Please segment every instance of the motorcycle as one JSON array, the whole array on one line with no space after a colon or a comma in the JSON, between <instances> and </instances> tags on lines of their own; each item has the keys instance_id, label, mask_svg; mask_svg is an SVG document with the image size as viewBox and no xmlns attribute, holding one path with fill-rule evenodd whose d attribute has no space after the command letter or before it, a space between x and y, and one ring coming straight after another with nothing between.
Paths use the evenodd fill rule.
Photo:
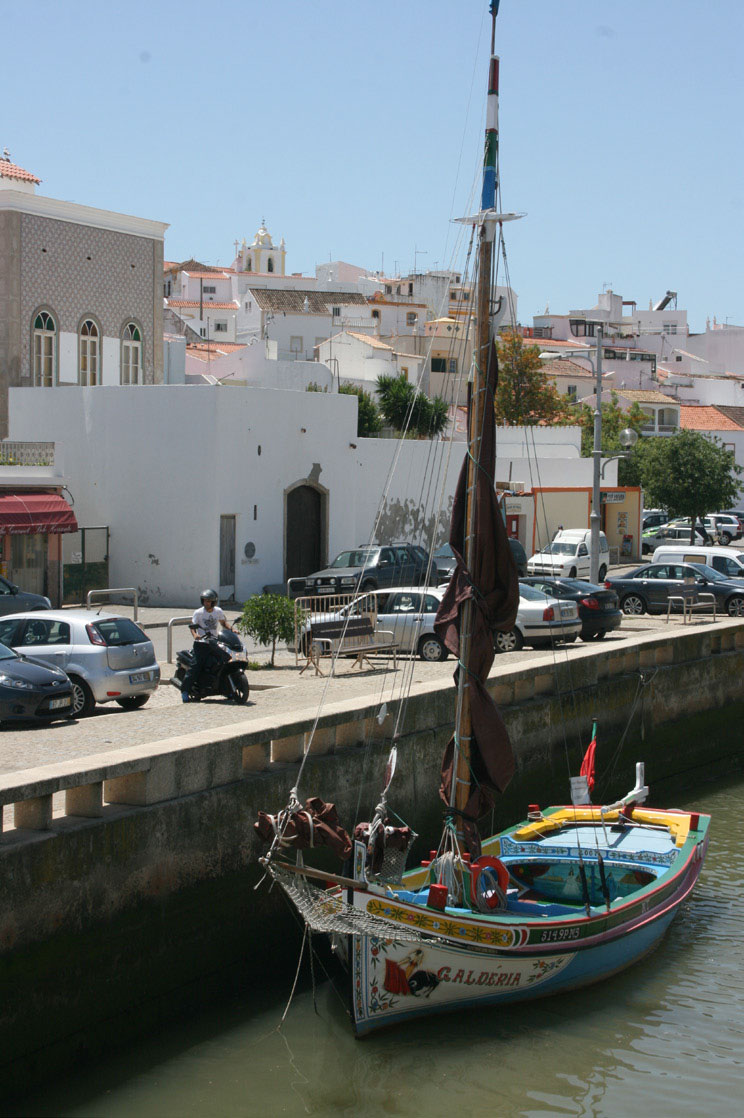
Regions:
<instances>
[{"instance_id":1,"label":"motorcycle","mask_svg":"<svg viewBox=\"0 0 744 1118\"><path fill-rule=\"evenodd\" d=\"M249 685L244 668L246 661L244 644L232 630L221 629L217 635L202 638L202 642L208 644L211 655L202 668L196 681L190 688L189 697L193 702L214 695L220 695L237 704L245 704L249 696ZM181 691L186 673L194 666L194 654L189 649L177 652L175 673L170 683Z\"/></svg>"}]
</instances>

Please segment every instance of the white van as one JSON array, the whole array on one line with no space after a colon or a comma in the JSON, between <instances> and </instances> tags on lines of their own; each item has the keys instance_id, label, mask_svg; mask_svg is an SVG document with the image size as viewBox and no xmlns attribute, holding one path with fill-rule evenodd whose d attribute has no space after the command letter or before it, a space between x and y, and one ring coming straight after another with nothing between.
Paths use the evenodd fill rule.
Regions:
<instances>
[{"instance_id":1,"label":"white van","mask_svg":"<svg viewBox=\"0 0 744 1118\"><path fill-rule=\"evenodd\" d=\"M551 542L527 561L527 575L552 575L556 577L569 577L589 579L591 572L591 529L560 529ZM606 576L609 565L609 546L604 532L600 532L599 541L599 558L598 578L601 583Z\"/></svg>"},{"instance_id":2,"label":"white van","mask_svg":"<svg viewBox=\"0 0 744 1118\"><path fill-rule=\"evenodd\" d=\"M730 547L696 544L680 544L674 545L664 545L655 549L652 561L656 563L663 562L685 563L689 562L706 564L728 578L744 579L744 550L740 550L735 547Z\"/></svg>"}]
</instances>

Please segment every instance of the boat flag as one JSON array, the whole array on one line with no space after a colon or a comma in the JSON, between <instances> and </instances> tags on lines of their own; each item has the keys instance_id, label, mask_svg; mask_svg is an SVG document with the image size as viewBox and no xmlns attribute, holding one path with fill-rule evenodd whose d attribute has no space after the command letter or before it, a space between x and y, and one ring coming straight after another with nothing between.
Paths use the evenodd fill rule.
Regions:
<instances>
[{"instance_id":1,"label":"boat flag","mask_svg":"<svg viewBox=\"0 0 744 1118\"><path fill-rule=\"evenodd\" d=\"M584 756L579 774L586 777L589 791L593 790L595 783L595 760L597 740L597 724L595 719L593 724L592 737L591 741Z\"/></svg>"}]
</instances>

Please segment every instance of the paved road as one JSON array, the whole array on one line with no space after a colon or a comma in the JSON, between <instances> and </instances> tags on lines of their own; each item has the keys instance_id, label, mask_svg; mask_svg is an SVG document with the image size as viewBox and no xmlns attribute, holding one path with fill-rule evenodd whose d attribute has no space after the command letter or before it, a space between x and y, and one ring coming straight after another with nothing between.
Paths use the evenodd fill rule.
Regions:
<instances>
[{"instance_id":1,"label":"paved road","mask_svg":"<svg viewBox=\"0 0 744 1118\"><path fill-rule=\"evenodd\" d=\"M401 693L401 682L413 675L414 683L451 678L455 666L452 659L440 664L430 664L400 656L397 670L352 671L349 660L342 663L339 676L331 681L313 675L311 669L300 676L293 655L280 650L275 668L248 673L252 692L247 706L237 706L216 698L196 704L182 705L179 692L166 682L153 695L146 706L136 711L124 711L115 704L98 706L89 718L43 726L7 724L0 728L0 772L6 773L18 770L175 737L198 730L231 725L251 719L254 714L268 715L302 710L315 711L324 696L327 701L364 696L381 701ZM165 678L169 678L173 668L164 663L166 630L159 625L174 613L170 610L140 612L139 620L156 643ZM666 628L665 618L625 618L622 627L606 639L605 645L621 643L631 635ZM497 675L504 664L526 664L535 657L551 663L553 652L525 650L496 657L491 675ZM570 658L584 645L580 641L556 650L556 658ZM266 649L250 654L263 664L269 660ZM670 623L676 629L682 622L678 617Z\"/></svg>"}]
</instances>

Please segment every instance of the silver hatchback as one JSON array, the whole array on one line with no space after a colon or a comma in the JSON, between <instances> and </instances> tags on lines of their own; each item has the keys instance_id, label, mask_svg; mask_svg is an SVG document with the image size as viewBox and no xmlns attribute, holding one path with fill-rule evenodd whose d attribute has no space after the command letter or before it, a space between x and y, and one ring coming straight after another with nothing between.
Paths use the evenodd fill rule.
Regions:
<instances>
[{"instance_id":1,"label":"silver hatchback","mask_svg":"<svg viewBox=\"0 0 744 1118\"><path fill-rule=\"evenodd\" d=\"M117 702L123 709L135 709L145 704L160 682L160 668L156 660L153 644L139 626L126 617L83 610L45 610L41 612L20 613L0 617L0 642L20 652L62 669L70 679L73 690L73 716L80 717L90 714L96 703Z\"/></svg>"}]
</instances>

